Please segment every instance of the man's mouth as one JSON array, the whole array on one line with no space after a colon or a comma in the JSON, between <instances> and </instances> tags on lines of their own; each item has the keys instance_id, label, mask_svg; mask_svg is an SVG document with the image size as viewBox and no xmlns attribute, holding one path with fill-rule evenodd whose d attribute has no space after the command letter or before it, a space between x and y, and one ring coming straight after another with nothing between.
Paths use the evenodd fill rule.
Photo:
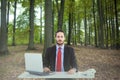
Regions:
<instances>
[{"instance_id":1,"label":"man's mouth","mask_svg":"<svg viewBox=\"0 0 120 80\"><path fill-rule=\"evenodd\" d=\"M60 43L62 40L59 40Z\"/></svg>"}]
</instances>

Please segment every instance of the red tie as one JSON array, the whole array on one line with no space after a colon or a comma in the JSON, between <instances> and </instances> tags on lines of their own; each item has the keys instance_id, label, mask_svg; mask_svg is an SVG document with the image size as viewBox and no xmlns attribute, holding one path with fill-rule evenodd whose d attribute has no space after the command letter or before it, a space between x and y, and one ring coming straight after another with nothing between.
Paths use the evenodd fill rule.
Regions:
<instances>
[{"instance_id":1,"label":"red tie","mask_svg":"<svg viewBox=\"0 0 120 80\"><path fill-rule=\"evenodd\" d=\"M57 58L56 71L60 72L61 70L61 48L59 46L58 51Z\"/></svg>"}]
</instances>

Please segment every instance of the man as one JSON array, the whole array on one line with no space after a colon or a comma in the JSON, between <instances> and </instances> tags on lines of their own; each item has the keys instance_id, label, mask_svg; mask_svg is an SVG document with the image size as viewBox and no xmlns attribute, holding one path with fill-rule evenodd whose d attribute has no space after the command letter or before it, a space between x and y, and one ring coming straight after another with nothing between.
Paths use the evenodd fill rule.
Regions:
<instances>
[{"instance_id":1,"label":"man","mask_svg":"<svg viewBox=\"0 0 120 80\"><path fill-rule=\"evenodd\" d=\"M60 72L65 71L69 73L67 74L74 74L77 70L77 65L75 56L74 51L74 49L68 46L64 45L65 37L64 32L62 30L58 30L55 35L56 45L53 46L48 48L46 51L46 53L44 59L44 64L43 62L44 68L44 72L59 71L59 72L62 71Z\"/></svg>"}]
</instances>

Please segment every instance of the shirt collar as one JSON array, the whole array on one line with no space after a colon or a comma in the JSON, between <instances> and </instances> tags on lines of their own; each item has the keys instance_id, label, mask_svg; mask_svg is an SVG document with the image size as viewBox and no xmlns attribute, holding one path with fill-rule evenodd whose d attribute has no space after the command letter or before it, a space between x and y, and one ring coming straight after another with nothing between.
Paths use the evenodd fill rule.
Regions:
<instances>
[{"instance_id":1,"label":"shirt collar","mask_svg":"<svg viewBox=\"0 0 120 80\"><path fill-rule=\"evenodd\" d=\"M62 50L64 48L64 44L61 46L59 46L56 44L56 48L59 49L57 48L61 47Z\"/></svg>"}]
</instances>

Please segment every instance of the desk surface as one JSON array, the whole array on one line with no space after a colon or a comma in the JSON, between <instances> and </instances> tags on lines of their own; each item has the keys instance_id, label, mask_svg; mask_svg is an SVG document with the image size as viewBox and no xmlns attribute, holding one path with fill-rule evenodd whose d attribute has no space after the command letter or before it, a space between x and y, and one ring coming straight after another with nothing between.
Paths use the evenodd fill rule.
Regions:
<instances>
[{"instance_id":1,"label":"desk surface","mask_svg":"<svg viewBox=\"0 0 120 80\"><path fill-rule=\"evenodd\" d=\"M42 76L30 74L27 72L23 72L20 76L19 74L18 78L95 78L95 73L96 73L95 69L89 69L89 70L82 72L78 72L73 74L69 74L66 72L54 72L49 74L51 75L43 76Z\"/></svg>"}]
</instances>

